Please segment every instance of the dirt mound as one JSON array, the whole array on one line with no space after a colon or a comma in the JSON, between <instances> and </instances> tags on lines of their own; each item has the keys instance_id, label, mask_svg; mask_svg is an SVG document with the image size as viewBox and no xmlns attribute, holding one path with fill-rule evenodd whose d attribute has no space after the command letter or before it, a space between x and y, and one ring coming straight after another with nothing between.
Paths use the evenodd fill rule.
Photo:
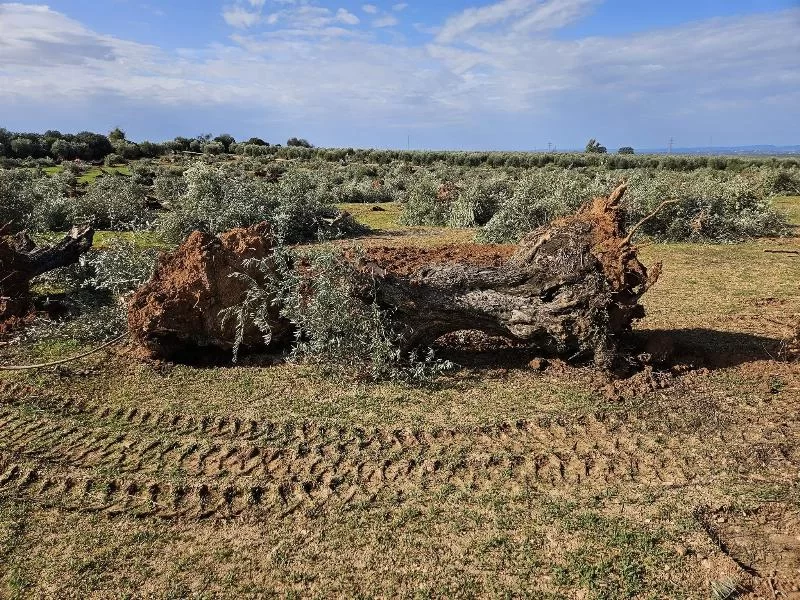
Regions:
<instances>
[{"instance_id":1,"label":"dirt mound","mask_svg":"<svg viewBox=\"0 0 800 600\"><path fill-rule=\"evenodd\" d=\"M411 275L424 267L436 264L458 264L474 266L486 266L499 267L515 252L516 246L509 244L461 244L429 248L411 247L388 247L382 246L365 248L366 258L387 271L399 275Z\"/></svg>"},{"instance_id":2,"label":"dirt mound","mask_svg":"<svg viewBox=\"0 0 800 600\"><path fill-rule=\"evenodd\" d=\"M161 256L152 279L138 290L131 299L128 310L128 323L132 338L154 357L180 360L185 352L200 349L229 351L235 346L237 319L229 319L223 324L221 311L241 304L245 299L248 287L246 282L232 274L243 273L262 283L265 276L255 266L245 264L248 259L268 259L274 242L268 224L262 223L246 229L234 229L217 237L197 231L193 232L179 248L172 252ZM265 346L263 334L255 325L250 324L244 327L242 345L245 349ZM277 308L268 317L275 343L282 339L288 331L288 324L278 317Z\"/></svg>"}]
</instances>

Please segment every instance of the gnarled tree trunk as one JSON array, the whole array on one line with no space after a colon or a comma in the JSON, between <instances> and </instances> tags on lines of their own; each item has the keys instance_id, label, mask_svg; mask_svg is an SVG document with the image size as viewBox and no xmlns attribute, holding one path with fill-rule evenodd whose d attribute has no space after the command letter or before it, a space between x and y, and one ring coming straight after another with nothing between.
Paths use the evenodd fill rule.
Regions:
<instances>
[{"instance_id":1,"label":"gnarled tree trunk","mask_svg":"<svg viewBox=\"0 0 800 600\"><path fill-rule=\"evenodd\" d=\"M633 321L645 315L638 299L656 280L660 272L660 264L649 273L636 257L636 250L624 234L620 201L627 187L623 183L607 197L595 199L572 216L559 220L528 234L508 261L500 266L480 267L457 264L424 266L411 276L400 276L387 271L377 262L362 259L357 266L362 274L373 278L374 284L362 287L364 301L375 300L381 307L390 309L390 318L402 334L406 347L429 345L442 335L459 330L478 330L536 346L546 353L565 357L592 356L599 366L611 367L616 359L619 336L630 330Z\"/></svg>"},{"instance_id":2,"label":"gnarled tree trunk","mask_svg":"<svg viewBox=\"0 0 800 600\"><path fill-rule=\"evenodd\" d=\"M90 227L74 228L58 243L38 248L33 240L24 232L15 235L0 237L0 321L14 317L22 316L30 309L30 281L37 275L77 262L80 255L91 247L94 233Z\"/></svg>"}]
</instances>

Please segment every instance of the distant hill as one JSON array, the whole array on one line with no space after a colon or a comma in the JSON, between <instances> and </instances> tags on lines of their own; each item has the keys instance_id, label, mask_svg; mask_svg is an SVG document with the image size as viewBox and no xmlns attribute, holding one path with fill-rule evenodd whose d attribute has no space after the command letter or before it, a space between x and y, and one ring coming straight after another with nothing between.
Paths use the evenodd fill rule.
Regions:
<instances>
[{"instance_id":1,"label":"distant hill","mask_svg":"<svg viewBox=\"0 0 800 600\"><path fill-rule=\"evenodd\" d=\"M800 154L800 145L783 146L767 145L748 145L744 146L710 147L673 148L672 154L722 155L787 155ZM638 149L637 147L636 152L642 154L664 154L668 153L668 149L664 148L652 149Z\"/></svg>"}]
</instances>

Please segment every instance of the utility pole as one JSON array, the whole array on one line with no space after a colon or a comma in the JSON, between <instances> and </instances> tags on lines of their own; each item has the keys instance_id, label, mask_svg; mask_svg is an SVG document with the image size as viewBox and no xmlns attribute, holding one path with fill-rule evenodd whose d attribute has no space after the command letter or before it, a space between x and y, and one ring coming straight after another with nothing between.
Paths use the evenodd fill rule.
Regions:
<instances>
[{"instance_id":1,"label":"utility pole","mask_svg":"<svg viewBox=\"0 0 800 600\"><path fill-rule=\"evenodd\" d=\"M673 149L674 138L672 137L670 137L669 142L669 154L671 154Z\"/></svg>"},{"instance_id":2,"label":"utility pole","mask_svg":"<svg viewBox=\"0 0 800 600\"><path fill-rule=\"evenodd\" d=\"M550 152L552 147L552 142L548 142L548 152Z\"/></svg>"},{"instance_id":3,"label":"utility pole","mask_svg":"<svg viewBox=\"0 0 800 600\"><path fill-rule=\"evenodd\" d=\"M410 150L410 134L408 135L407 144L407 150Z\"/></svg>"}]
</instances>

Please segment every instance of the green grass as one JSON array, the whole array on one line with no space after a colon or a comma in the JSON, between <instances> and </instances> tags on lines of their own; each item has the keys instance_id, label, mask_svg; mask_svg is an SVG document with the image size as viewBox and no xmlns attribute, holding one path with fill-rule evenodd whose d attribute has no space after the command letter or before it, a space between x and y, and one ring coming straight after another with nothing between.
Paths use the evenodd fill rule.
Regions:
<instances>
[{"instance_id":1,"label":"green grass","mask_svg":"<svg viewBox=\"0 0 800 600\"><path fill-rule=\"evenodd\" d=\"M91 184L101 175L106 175L119 174L127 176L131 175L130 167L126 165L113 165L115 166L90 167L87 171L77 178L78 183L87 184ZM50 167L46 167L42 170L48 175L54 175L62 172L66 169L62 164Z\"/></svg>"},{"instance_id":2,"label":"green grass","mask_svg":"<svg viewBox=\"0 0 800 600\"><path fill-rule=\"evenodd\" d=\"M365 225L375 230L382 231L393 231L405 229L399 222L399 218L402 213L403 207L402 203L398 202L388 202L386 203L373 204L363 203L345 203L336 205L341 209L351 213L356 220ZM383 210L377 211L373 210L374 206Z\"/></svg>"},{"instance_id":3,"label":"green grass","mask_svg":"<svg viewBox=\"0 0 800 600\"><path fill-rule=\"evenodd\" d=\"M93 167L83 174L77 179L78 183L88 184L89 185L95 182L98 177L102 175L110 175L117 174L127 176L131 175L130 167L122 165L124 166L100 167Z\"/></svg>"},{"instance_id":4,"label":"green grass","mask_svg":"<svg viewBox=\"0 0 800 600\"><path fill-rule=\"evenodd\" d=\"M103 249L115 240L132 242L136 248L141 250L150 249L167 250L175 246L164 241L157 232L147 231L106 231L103 230L94 232L93 247L97 249Z\"/></svg>"}]
</instances>

